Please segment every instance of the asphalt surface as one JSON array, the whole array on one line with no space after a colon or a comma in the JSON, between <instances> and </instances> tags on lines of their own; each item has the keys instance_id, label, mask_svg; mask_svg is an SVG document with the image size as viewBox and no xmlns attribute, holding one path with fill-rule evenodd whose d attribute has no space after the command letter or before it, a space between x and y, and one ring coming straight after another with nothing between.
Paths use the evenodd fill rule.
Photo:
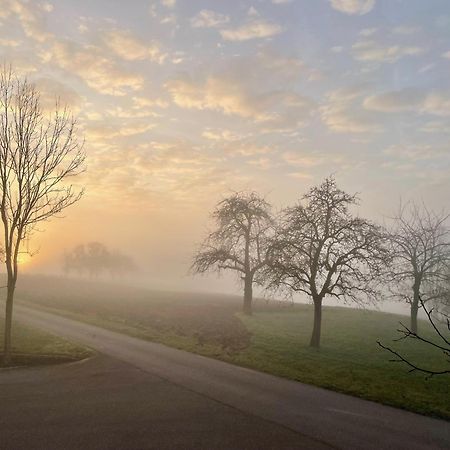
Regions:
<instances>
[{"instance_id":1,"label":"asphalt surface","mask_svg":"<svg viewBox=\"0 0 450 450\"><path fill-rule=\"evenodd\" d=\"M306 448L319 449L327 447L283 427L244 413L169 382L111 357L100 355L83 362L35 369L0 371L0 448L4 450L29 449L50 450L95 449L253 449Z\"/></svg>"},{"instance_id":2,"label":"asphalt surface","mask_svg":"<svg viewBox=\"0 0 450 450\"><path fill-rule=\"evenodd\" d=\"M450 423L426 417L304 384L294 382L138 339L17 305L15 317L25 323L71 339L96 349L104 355L83 363L40 369L0 372L0 448L151 448L214 449L218 448L247 449L283 448L398 449L450 449Z\"/></svg>"}]
</instances>

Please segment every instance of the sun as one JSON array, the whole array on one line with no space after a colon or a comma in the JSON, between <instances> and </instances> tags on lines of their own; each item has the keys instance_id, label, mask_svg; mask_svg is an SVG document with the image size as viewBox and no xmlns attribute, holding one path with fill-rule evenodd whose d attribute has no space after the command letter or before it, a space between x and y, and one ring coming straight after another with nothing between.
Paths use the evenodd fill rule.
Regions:
<instances>
[{"instance_id":1,"label":"sun","mask_svg":"<svg viewBox=\"0 0 450 450\"><path fill-rule=\"evenodd\" d=\"M32 257L29 253L25 252L20 252L22 253L19 253L17 261L18 265L22 266L27 265L31 262L32 258Z\"/></svg>"}]
</instances>

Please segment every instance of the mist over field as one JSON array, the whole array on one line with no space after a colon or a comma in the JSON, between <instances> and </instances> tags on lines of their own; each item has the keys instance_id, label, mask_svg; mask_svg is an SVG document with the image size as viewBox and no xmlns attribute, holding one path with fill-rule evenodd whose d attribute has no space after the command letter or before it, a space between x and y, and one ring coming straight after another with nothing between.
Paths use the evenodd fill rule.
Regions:
<instances>
[{"instance_id":1,"label":"mist over field","mask_svg":"<svg viewBox=\"0 0 450 450\"><path fill-rule=\"evenodd\" d=\"M57 95L78 117L80 136L86 139L86 170L76 182L87 189L82 201L63 213L64 219L42 224L30 243L30 251L39 250L28 266L37 272L59 272L61 253L81 243L98 241L133 256L146 284L174 289L236 291L229 277L193 278L187 275L193 253L211 225L208 218L216 203L234 191L255 190L266 196L276 210L296 203L308 188L333 173L344 191L361 193L360 214L380 222L395 211L400 199L423 201L433 209L445 208L449 199L448 118L448 8L446 1L408 2L407 15L402 2L394 6L387 2L244 2L241 6L223 1L214 8L204 2L134 2L131 9L116 1L81 2L27 3L3 1L0 58L36 83L48 109Z\"/></svg>"},{"instance_id":2,"label":"mist over field","mask_svg":"<svg viewBox=\"0 0 450 450\"><path fill-rule=\"evenodd\" d=\"M450 66L450 2L446 0L133 0L0 0L0 447L11 449L258 449L389 449L429 450L450 448Z\"/></svg>"}]
</instances>

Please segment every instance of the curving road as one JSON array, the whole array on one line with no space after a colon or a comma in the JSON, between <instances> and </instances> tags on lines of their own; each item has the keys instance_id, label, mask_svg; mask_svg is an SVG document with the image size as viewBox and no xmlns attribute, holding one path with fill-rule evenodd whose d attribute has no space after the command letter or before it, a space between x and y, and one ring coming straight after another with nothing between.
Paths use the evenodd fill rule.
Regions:
<instances>
[{"instance_id":1,"label":"curving road","mask_svg":"<svg viewBox=\"0 0 450 450\"><path fill-rule=\"evenodd\" d=\"M289 439L285 442L278 436L278 447L262 431L252 438L253 445L246 444L241 447L233 443L221 448L301 448L312 449L329 448L352 449L450 449L450 423L422 416L375 403L247 369L117 333L44 312L17 305L14 317L24 323L79 342L115 359L139 369L152 377L156 377L177 387L179 394L188 391L207 400L237 411L244 418L260 421L263 429L275 426L289 434ZM174 444L172 448L192 448L187 445L181 447ZM216 445L210 447L206 444L204 448L220 448ZM178 433L175 425L172 433Z\"/></svg>"}]
</instances>

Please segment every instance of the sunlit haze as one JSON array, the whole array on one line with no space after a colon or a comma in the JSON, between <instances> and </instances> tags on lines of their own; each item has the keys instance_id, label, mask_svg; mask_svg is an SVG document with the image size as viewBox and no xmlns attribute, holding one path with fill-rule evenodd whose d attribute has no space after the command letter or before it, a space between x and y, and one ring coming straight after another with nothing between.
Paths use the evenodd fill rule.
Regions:
<instances>
[{"instance_id":1,"label":"sunlit haze","mask_svg":"<svg viewBox=\"0 0 450 450\"><path fill-rule=\"evenodd\" d=\"M209 215L215 204L233 191L253 189L264 194L277 210L296 201L313 185L332 173L343 190L361 193L361 213L380 222L394 210L400 199L422 199L435 209L446 207L450 193L450 149L450 3L446 0L249 0L235 1L165 0L34 1L0 0L0 60L37 83L45 108L51 108L57 95L77 115L81 136L85 137L86 171L75 181L87 189L80 203L63 212L64 219L41 224L29 245L33 260L20 259L21 267L38 272L60 271L62 253L80 243L98 241L135 258L143 283L153 287L239 292L231 277L192 277L188 272L193 253L209 227Z\"/></svg>"},{"instance_id":2,"label":"sunlit haze","mask_svg":"<svg viewBox=\"0 0 450 450\"><path fill-rule=\"evenodd\" d=\"M136 450L290 450L294 449L423 450L450 449L450 0L0 0L0 450Z\"/></svg>"}]
</instances>

